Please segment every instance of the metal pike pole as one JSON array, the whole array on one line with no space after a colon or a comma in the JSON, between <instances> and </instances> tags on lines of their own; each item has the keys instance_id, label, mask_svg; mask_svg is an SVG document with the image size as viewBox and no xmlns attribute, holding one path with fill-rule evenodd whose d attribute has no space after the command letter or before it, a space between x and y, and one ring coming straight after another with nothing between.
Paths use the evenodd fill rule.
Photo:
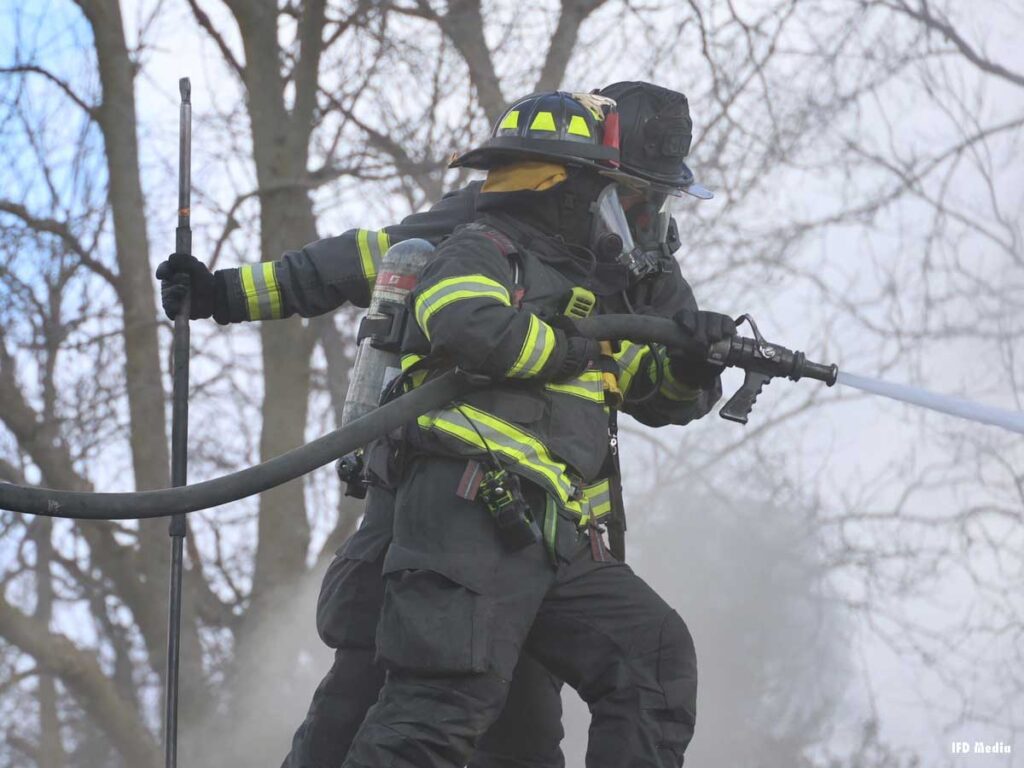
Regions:
<instances>
[{"instance_id":1,"label":"metal pike pole","mask_svg":"<svg viewBox=\"0 0 1024 768\"><path fill-rule=\"evenodd\" d=\"M178 687L180 660L180 631L182 607L183 549L186 532L186 519L184 513L171 517L169 529L172 544L170 582L168 644L165 709L165 768L177 768ZM172 364L173 376L172 393L171 478L173 488L187 484L188 404L190 335L189 321L191 296L187 295L174 321ZM191 254L190 199L191 125L190 80L182 77L179 81L180 97L178 224L176 230L176 253Z\"/></svg>"}]
</instances>

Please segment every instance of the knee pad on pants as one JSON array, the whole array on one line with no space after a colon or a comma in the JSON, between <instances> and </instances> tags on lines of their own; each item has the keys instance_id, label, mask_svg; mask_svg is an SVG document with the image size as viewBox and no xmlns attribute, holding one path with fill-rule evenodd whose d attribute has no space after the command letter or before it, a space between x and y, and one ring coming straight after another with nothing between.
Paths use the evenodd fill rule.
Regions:
<instances>
[{"instance_id":1,"label":"knee pad on pants","mask_svg":"<svg viewBox=\"0 0 1024 768\"><path fill-rule=\"evenodd\" d=\"M693 737L696 713L697 671L695 650L692 637L683 620L674 610L665 616L661 628L658 654L657 683L660 692L649 692L641 698L640 704L646 715L656 722L660 731L660 749L671 753L665 757L667 764L682 765L684 751Z\"/></svg>"},{"instance_id":2,"label":"knee pad on pants","mask_svg":"<svg viewBox=\"0 0 1024 768\"><path fill-rule=\"evenodd\" d=\"M393 766L397 768L431 768L435 766L466 765L475 749L480 736L497 716L507 694L508 682L493 674L438 676L411 675L393 671L389 675L379 700L369 712L349 755L346 766Z\"/></svg>"},{"instance_id":3,"label":"knee pad on pants","mask_svg":"<svg viewBox=\"0 0 1024 768\"><path fill-rule=\"evenodd\" d=\"M564 768L565 762L560 746L563 738L561 690L562 682L528 654L522 654L510 685L506 702L498 718L483 736L469 764L469 768Z\"/></svg>"}]
</instances>

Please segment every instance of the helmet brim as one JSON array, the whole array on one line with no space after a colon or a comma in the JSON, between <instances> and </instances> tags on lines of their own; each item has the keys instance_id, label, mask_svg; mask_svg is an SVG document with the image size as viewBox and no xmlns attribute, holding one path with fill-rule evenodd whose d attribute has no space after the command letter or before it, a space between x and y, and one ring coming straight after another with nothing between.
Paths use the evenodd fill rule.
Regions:
<instances>
[{"instance_id":1,"label":"helmet brim","mask_svg":"<svg viewBox=\"0 0 1024 768\"><path fill-rule=\"evenodd\" d=\"M545 148L538 148L538 142L525 140L517 137L500 137L489 140L480 146L455 157L449 164L450 168L464 167L485 170L529 159L537 159L565 164L578 164L602 169L611 167L618 158L618 153L614 148L601 146L587 146L576 142L552 140L544 141Z\"/></svg>"}]
</instances>

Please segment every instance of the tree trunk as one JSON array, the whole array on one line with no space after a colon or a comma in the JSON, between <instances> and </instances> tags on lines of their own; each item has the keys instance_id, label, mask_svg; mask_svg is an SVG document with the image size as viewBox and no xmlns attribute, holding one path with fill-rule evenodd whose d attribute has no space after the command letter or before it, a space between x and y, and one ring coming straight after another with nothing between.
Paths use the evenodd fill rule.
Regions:
<instances>
[{"instance_id":1,"label":"tree trunk","mask_svg":"<svg viewBox=\"0 0 1024 768\"><path fill-rule=\"evenodd\" d=\"M141 186L134 87L136 68L127 48L119 0L77 0L93 30L102 94L98 119L104 139L109 179L109 192L124 317L125 365L130 423L130 441L136 489L165 488L169 483L169 455L154 287L148 247L144 198ZM154 670L163 677L167 623L165 598L168 592L169 542L165 520L139 522L139 550L137 578L149 599L130 603L132 610L149 614L139 619ZM182 701L206 702L207 698L203 681L201 650L192 606L184 605L182 623ZM168 242L177 200L167 201Z\"/></svg>"}]
</instances>

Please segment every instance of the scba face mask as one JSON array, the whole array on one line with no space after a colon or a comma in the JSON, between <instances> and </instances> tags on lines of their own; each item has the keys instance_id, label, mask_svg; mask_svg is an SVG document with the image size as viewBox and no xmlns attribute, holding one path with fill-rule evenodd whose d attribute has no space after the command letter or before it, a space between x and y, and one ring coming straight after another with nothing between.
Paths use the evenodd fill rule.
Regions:
<instances>
[{"instance_id":1,"label":"scba face mask","mask_svg":"<svg viewBox=\"0 0 1024 768\"><path fill-rule=\"evenodd\" d=\"M613 182L604 188L593 206L592 247L600 259L620 263L627 267L635 281L663 271L666 256L671 256L670 239L671 214L673 195L655 188L638 189Z\"/></svg>"}]
</instances>

